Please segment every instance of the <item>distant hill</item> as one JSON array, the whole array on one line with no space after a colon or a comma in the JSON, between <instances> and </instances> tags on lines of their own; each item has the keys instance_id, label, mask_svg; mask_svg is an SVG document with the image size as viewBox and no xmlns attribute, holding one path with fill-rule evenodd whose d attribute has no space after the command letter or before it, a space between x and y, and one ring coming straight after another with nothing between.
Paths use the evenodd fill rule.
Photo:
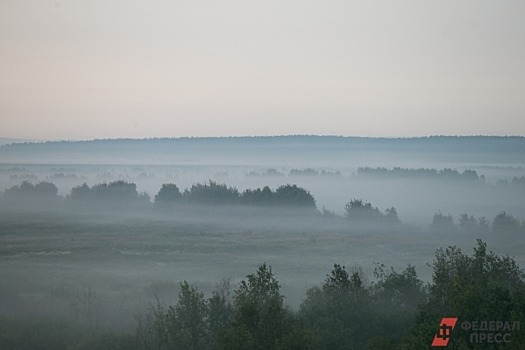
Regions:
<instances>
[{"instance_id":1,"label":"distant hill","mask_svg":"<svg viewBox=\"0 0 525 350\"><path fill-rule=\"evenodd\" d=\"M316 164L349 162L370 166L378 164L388 167L388 163L401 166L403 161L416 161L425 163L502 164L525 164L525 137L465 136L440 136L409 138L383 138L320 136L266 136L262 137L228 137L182 138L117 139L82 141L58 141L38 143L18 143L0 146L0 163L112 164L116 163L133 164L249 164L254 165L308 163ZM379 162L384 158L387 162Z\"/></svg>"},{"instance_id":2,"label":"distant hill","mask_svg":"<svg viewBox=\"0 0 525 350\"><path fill-rule=\"evenodd\" d=\"M144 139L99 139L83 141L58 141L36 142L31 140L0 138L0 144L25 143L21 145L13 145L17 148L36 148L53 150L62 147L73 148L79 150L87 148L94 149L104 149L111 148L116 149L124 147L154 147L158 146L199 147L219 146L228 148L237 146L272 147L285 146L289 147L313 145L324 146L333 146L353 148L375 148L392 147L403 149L415 147L423 147L428 149L438 147L462 150L488 150L492 151L503 150L514 152L525 146L525 137L515 136L437 136L406 138L343 137L338 136L295 135L291 136L217 137L148 138Z\"/></svg>"},{"instance_id":3,"label":"distant hill","mask_svg":"<svg viewBox=\"0 0 525 350\"><path fill-rule=\"evenodd\" d=\"M34 140L23 139L11 138L0 138L0 146L15 143L34 142L36 141Z\"/></svg>"}]
</instances>

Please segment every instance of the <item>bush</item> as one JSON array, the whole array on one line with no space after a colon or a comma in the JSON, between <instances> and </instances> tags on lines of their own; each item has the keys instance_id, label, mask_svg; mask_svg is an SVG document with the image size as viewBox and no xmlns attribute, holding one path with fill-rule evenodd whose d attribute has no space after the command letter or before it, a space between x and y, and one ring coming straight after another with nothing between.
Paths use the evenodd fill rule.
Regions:
<instances>
[{"instance_id":1,"label":"bush","mask_svg":"<svg viewBox=\"0 0 525 350\"><path fill-rule=\"evenodd\" d=\"M508 214L504 211L502 211L494 218L492 227L495 233L511 233L518 232L520 228L520 224L519 220Z\"/></svg>"},{"instance_id":2,"label":"bush","mask_svg":"<svg viewBox=\"0 0 525 350\"><path fill-rule=\"evenodd\" d=\"M304 209L311 209L316 210L316 204L315 199L310 193L310 192L294 184L287 184L280 187L276 189L275 194L275 201L277 205L282 206L286 206L291 208Z\"/></svg>"},{"instance_id":3,"label":"bush","mask_svg":"<svg viewBox=\"0 0 525 350\"><path fill-rule=\"evenodd\" d=\"M155 197L154 204L159 207L167 208L171 208L181 201L182 195L178 187L174 184L163 184L161 188Z\"/></svg>"},{"instance_id":4,"label":"bush","mask_svg":"<svg viewBox=\"0 0 525 350\"><path fill-rule=\"evenodd\" d=\"M396 207L387 208L384 214L376 207L373 207L371 203L360 199L353 199L345 205L345 214L346 218L356 221L383 222L390 224L396 224L400 222L397 211Z\"/></svg>"},{"instance_id":5,"label":"bush","mask_svg":"<svg viewBox=\"0 0 525 350\"><path fill-rule=\"evenodd\" d=\"M456 227L453 220L452 215L449 214L445 216L441 212L437 212L439 213L434 214L432 221L431 228L434 231L445 233L445 232L449 233L454 232L456 231Z\"/></svg>"}]
</instances>

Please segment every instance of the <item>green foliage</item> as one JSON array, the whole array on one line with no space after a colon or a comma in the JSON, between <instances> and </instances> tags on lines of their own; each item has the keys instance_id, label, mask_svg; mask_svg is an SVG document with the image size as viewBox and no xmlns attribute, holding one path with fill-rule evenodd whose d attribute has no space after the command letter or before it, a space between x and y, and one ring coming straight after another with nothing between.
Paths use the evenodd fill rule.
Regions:
<instances>
[{"instance_id":1,"label":"green foliage","mask_svg":"<svg viewBox=\"0 0 525 350\"><path fill-rule=\"evenodd\" d=\"M478 219L474 218L471 214L470 216L466 213L462 213L459 218L459 227L461 231L468 233L473 233L482 234L488 232L488 223L484 216Z\"/></svg>"},{"instance_id":2,"label":"green foliage","mask_svg":"<svg viewBox=\"0 0 525 350\"><path fill-rule=\"evenodd\" d=\"M461 320L474 321L484 321L501 320L512 322L525 319L525 275L512 258L506 257L500 257L491 252L487 252L487 245L479 240L472 256L464 255L459 248L451 247L438 249L432 266L434 270L433 277L433 282L430 288L429 301L422 305L416 319L416 326L412 333L405 341L407 350L416 344L429 344L436 331L441 317L450 316L457 317ZM453 346L458 346L469 343L468 333L459 328L453 332L455 336L452 340ZM524 334L519 332L513 335L513 342L507 345L509 349L515 349L517 344L524 343ZM506 348L502 343L501 348Z\"/></svg>"},{"instance_id":3,"label":"green foliage","mask_svg":"<svg viewBox=\"0 0 525 350\"><path fill-rule=\"evenodd\" d=\"M249 205L271 207L271 206L286 207L289 209L305 209L310 210L316 208L315 199L308 191L296 185L287 184L279 187L274 192L267 186L263 187L262 189L258 188L254 190L250 189L246 189L241 196L241 203Z\"/></svg>"},{"instance_id":4,"label":"green foliage","mask_svg":"<svg viewBox=\"0 0 525 350\"><path fill-rule=\"evenodd\" d=\"M519 231L520 227L519 220L503 211L494 218L492 226L495 233L501 234L502 233L514 233Z\"/></svg>"},{"instance_id":5,"label":"green foliage","mask_svg":"<svg viewBox=\"0 0 525 350\"><path fill-rule=\"evenodd\" d=\"M14 186L5 190L3 198L13 206L17 208L24 208L43 207L47 208L57 206L60 202L61 199L58 195L58 188L53 183L47 182L40 182L35 185L27 181L23 181L20 185Z\"/></svg>"},{"instance_id":6,"label":"green foliage","mask_svg":"<svg viewBox=\"0 0 525 350\"><path fill-rule=\"evenodd\" d=\"M480 217L478 220L478 226L481 231L482 232L486 232L488 230L489 224L486 218L484 217Z\"/></svg>"},{"instance_id":7,"label":"green foliage","mask_svg":"<svg viewBox=\"0 0 525 350\"><path fill-rule=\"evenodd\" d=\"M385 220L391 223L396 223L400 222L397 211L398 210L394 207L390 207L392 208L387 208L384 215Z\"/></svg>"},{"instance_id":8,"label":"green foliage","mask_svg":"<svg viewBox=\"0 0 525 350\"><path fill-rule=\"evenodd\" d=\"M306 297L301 306L300 313L314 338L318 349L395 349L399 346L401 338L407 333L410 326L413 322L413 317L418 304L426 301L427 293L422 281L418 278L414 267L409 265L405 270L399 273L392 268L388 271L384 265L378 265L375 270L376 282L367 287L361 268L354 268L349 274L343 266L334 263L334 268L327 276L321 287L314 287L307 291Z\"/></svg>"},{"instance_id":9,"label":"green foliage","mask_svg":"<svg viewBox=\"0 0 525 350\"><path fill-rule=\"evenodd\" d=\"M294 169L290 170L289 175L290 176L318 176L319 174L320 173L316 170L311 168L308 168L304 169Z\"/></svg>"},{"instance_id":10,"label":"green foliage","mask_svg":"<svg viewBox=\"0 0 525 350\"><path fill-rule=\"evenodd\" d=\"M406 269L400 273L393 269L387 270L383 264L375 266L374 274L377 280L372 289L376 306L378 311L399 315L403 313L412 313L416 309L418 305L426 301L427 293L422 281L418 277L414 266L408 265Z\"/></svg>"},{"instance_id":11,"label":"green foliage","mask_svg":"<svg viewBox=\"0 0 525 350\"><path fill-rule=\"evenodd\" d=\"M164 349L168 350L187 349L197 350L198 349L207 349L209 346L209 336L207 318L209 313L208 302L204 299L204 295L195 288L189 285L187 281L180 284L179 298L178 303L174 306L165 306L157 299L157 304L150 307L150 312L145 319L141 319L137 331L137 340L141 347L146 348Z\"/></svg>"},{"instance_id":12,"label":"green foliage","mask_svg":"<svg viewBox=\"0 0 525 350\"><path fill-rule=\"evenodd\" d=\"M220 335L218 349L258 349L263 350L270 349L313 349L310 336L300 319L284 308L283 302L284 298L280 293L280 286L269 266L263 264L258 268L257 272L246 277L235 291L233 309L233 318L231 324Z\"/></svg>"},{"instance_id":13,"label":"green foliage","mask_svg":"<svg viewBox=\"0 0 525 350\"><path fill-rule=\"evenodd\" d=\"M378 220L383 216L377 207L372 207L371 203L365 201L361 199L353 199L345 205L345 211L346 217L350 219L361 220Z\"/></svg>"},{"instance_id":14,"label":"green foliage","mask_svg":"<svg viewBox=\"0 0 525 350\"><path fill-rule=\"evenodd\" d=\"M318 349L346 349L363 348L366 338L370 336L373 320L369 307L370 297L368 291L364 285L362 273L357 268L350 275L343 266L334 263L334 268L327 276L321 288L315 287L307 291L306 299L301 305L300 314L313 335Z\"/></svg>"},{"instance_id":15,"label":"green foliage","mask_svg":"<svg viewBox=\"0 0 525 350\"><path fill-rule=\"evenodd\" d=\"M139 196L136 185L137 184L125 182L127 181L117 180L119 181L112 182L108 184L106 183L98 184L91 187L91 194L93 199L99 200L103 200L111 202L117 201L122 202L132 201L138 199Z\"/></svg>"},{"instance_id":16,"label":"green foliage","mask_svg":"<svg viewBox=\"0 0 525 350\"><path fill-rule=\"evenodd\" d=\"M276 196L274 192L267 186L261 188L263 189L258 188L254 190L250 189L246 189L241 196L241 202L244 204L258 206L271 206L275 204Z\"/></svg>"},{"instance_id":17,"label":"green foliage","mask_svg":"<svg viewBox=\"0 0 525 350\"><path fill-rule=\"evenodd\" d=\"M369 221L378 222L382 221L387 222L391 224L400 222L396 208L392 207L387 209L384 215L377 207L373 207L371 203L360 199L353 199L345 205L345 216L349 219L357 221Z\"/></svg>"},{"instance_id":18,"label":"green foliage","mask_svg":"<svg viewBox=\"0 0 525 350\"><path fill-rule=\"evenodd\" d=\"M433 231L445 233L451 233L456 231L456 225L455 225L453 220L452 215L448 214L449 215L444 215L440 212L438 212L434 214L431 225L431 228Z\"/></svg>"},{"instance_id":19,"label":"green foliage","mask_svg":"<svg viewBox=\"0 0 525 350\"><path fill-rule=\"evenodd\" d=\"M471 215L470 216L466 213L464 213L460 215L459 220L459 227L464 231L475 231L477 228L478 223L476 219Z\"/></svg>"},{"instance_id":20,"label":"green foliage","mask_svg":"<svg viewBox=\"0 0 525 350\"><path fill-rule=\"evenodd\" d=\"M245 176L250 177L283 177L286 175L278 171L274 168L270 168L268 169L262 173L258 173L253 171L250 172Z\"/></svg>"},{"instance_id":21,"label":"green foliage","mask_svg":"<svg viewBox=\"0 0 525 350\"><path fill-rule=\"evenodd\" d=\"M525 187L525 176L518 177L514 176L511 181L511 185L518 187Z\"/></svg>"},{"instance_id":22,"label":"green foliage","mask_svg":"<svg viewBox=\"0 0 525 350\"><path fill-rule=\"evenodd\" d=\"M165 209L172 209L178 204L223 205L237 205L241 204L254 206L267 207L280 206L293 210L316 209L315 198L306 190L296 185L283 185L273 191L267 186L253 190L247 188L242 194L234 187L229 187L224 184L219 184L210 180L209 182L194 184L182 193L175 184L163 184L154 200L155 207ZM149 203L149 196L145 193L138 194L136 184L120 180L115 182L98 184L90 187L85 183L79 186L73 187L67 199L76 209L83 208L94 208L107 207L126 208L131 205ZM21 189L14 187L6 192L6 198L12 197L11 193L15 193ZM23 183L22 190L26 191L26 187L34 185Z\"/></svg>"},{"instance_id":23,"label":"green foliage","mask_svg":"<svg viewBox=\"0 0 525 350\"><path fill-rule=\"evenodd\" d=\"M413 169L396 167L389 169L383 167L375 168L366 167L357 169L357 176L363 177L388 178L406 178L411 179L415 178L420 179L452 181L467 181L476 182L484 179L480 177L475 170L467 169L461 173L457 170L448 168L440 169L442 170L421 168L417 169Z\"/></svg>"},{"instance_id":24,"label":"green foliage","mask_svg":"<svg viewBox=\"0 0 525 350\"><path fill-rule=\"evenodd\" d=\"M290 208L316 209L316 204L315 199L310 192L294 184L287 184L280 187L276 189L275 194L276 204L280 206L286 206Z\"/></svg>"},{"instance_id":25,"label":"green foliage","mask_svg":"<svg viewBox=\"0 0 525 350\"><path fill-rule=\"evenodd\" d=\"M223 348L238 349L275 349L278 341L283 335L285 312L283 305L283 297L279 292L280 287L270 267L263 264L258 269L256 273L248 275L246 280L241 281L239 288L235 291L234 300L234 309L232 326L228 329L226 335L227 343L234 342L233 347L223 343Z\"/></svg>"},{"instance_id":26,"label":"green foliage","mask_svg":"<svg viewBox=\"0 0 525 350\"><path fill-rule=\"evenodd\" d=\"M255 273L248 275L234 292L233 303L231 302L229 280L223 280L213 292L211 298L206 300L204 295L185 281L180 285L179 300L176 305L166 307L157 300L157 304L151 307L150 313L138 324L137 339L142 348L167 349L277 349L313 349L310 336L300 319L284 307L284 297L279 293L280 286L270 267L263 263Z\"/></svg>"},{"instance_id":27,"label":"green foliage","mask_svg":"<svg viewBox=\"0 0 525 350\"><path fill-rule=\"evenodd\" d=\"M165 208L170 208L180 202L182 195L177 185L169 183L170 184L163 184L161 188L155 197L154 201L154 205Z\"/></svg>"},{"instance_id":28,"label":"green foliage","mask_svg":"<svg viewBox=\"0 0 525 350\"><path fill-rule=\"evenodd\" d=\"M172 344L174 349L190 349L194 350L203 349L207 341L207 333L206 320L208 312L207 304L203 294L193 287L189 285L186 280L180 285L179 300L175 307L169 306L167 316L169 324L170 336L170 344Z\"/></svg>"},{"instance_id":29,"label":"green foliage","mask_svg":"<svg viewBox=\"0 0 525 350\"><path fill-rule=\"evenodd\" d=\"M46 182L40 182L35 185L27 181L23 181L20 185L11 187L5 191L6 197L11 198L37 197L48 198L52 198L57 196L58 190L56 186L52 183Z\"/></svg>"},{"instance_id":30,"label":"green foliage","mask_svg":"<svg viewBox=\"0 0 525 350\"><path fill-rule=\"evenodd\" d=\"M70 193L69 198L74 201L81 201L90 200L92 199L91 188L85 183L81 184L83 185L73 187Z\"/></svg>"},{"instance_id":31,"label":"green foliage","mask_svg":"<svg viewBox=\"0 0 525 350\"><path fill-rule=\"evenodd\" d=\"M221 344L221 338L224 332L231 324L233 317L233 306L231 302L231 292L229 279L227 279L222 281L212 293L212 297L208 301L209 312L208 313L208 325L212 348L219 348Z\"/></svg>"},{"instance_id":32,"label":"green foliage","mask_svg":"<svg viewBox=\"0 0 525 350\"><path fill-rule=\"evenodd\" d=\"M353 271L351 275L349 275L344 266L338 264L334 264L334 269L327 276L323 285L323 291L335 297L342 296L346 297L351 296L355 301L363 295L365 291L362 279L362 274L359 270Z\"/></svg>"},{"instance_id":33,"label":"green foliage","mask_svg":"<svg viewBox=\"0 0 525 350\"><path fill-rule=\"evenodd\" d=\"M238 203L240 196L238 190L232 187L228 187L224 184L219 184L211 180L202 184L195 184L191 186L191 188L185 190L183 194L183 200L189 203L210 204L234 204Z\"/></svg>"},{"instance_id":34,"label":"green foliage","mask_svg":"<svg viewBox=\"0 0 525 350\"><path fill-rule=\"evenodd\" d=\"M66 203L74 210L86 209L90 211L122 210L141 209L147 207L151 204L148 193L138 193L136 184L127 182L122 180L112 182L97 184L90 187L85 183L79 186L73 187L70 193L66 198Z\"/></svg>"}]
</instances>

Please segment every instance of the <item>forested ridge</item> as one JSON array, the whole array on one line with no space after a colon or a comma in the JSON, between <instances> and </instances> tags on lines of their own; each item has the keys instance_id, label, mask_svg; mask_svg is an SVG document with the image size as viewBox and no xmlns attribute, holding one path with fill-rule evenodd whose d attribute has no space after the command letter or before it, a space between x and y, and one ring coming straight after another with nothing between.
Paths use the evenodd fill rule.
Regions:
<instances>
[{"instance_id":1,"label":"forested ridge","mask_svg":"<svg viewBox=\"0 0 525 350\"><path fill-rule=\"evenodd\" d=\"M437 153L459 156L466 160L483 160L488 156L520 162L524 159L525 137L513 136L438 136L407 138L385 138L303 135L283 136L223 137L192 137L136 139L102 139L78 141L55 141L14 143L0 146L0 156L18 161L28 159L40 163L42 158L50 157L51 161L61 163L66 155L69 159L73 154L82 164L85 156L99 155L96 159L114 159L133 162L140 158L142 162L148 163L155 160L169 161L175 159L184 160L190 154L205 157L217 154L227 154L229 158L236 159L244 158L248 155L253 158L257 155L270 156L276 152L285 155L291 160L295 158L308 159L309 154L325 154L344 156L351 152L355 154L365 151L369 154L380 153L393 155L402 154L417 155L418 159L434 158Z\"/></svg>"}]
</instances>

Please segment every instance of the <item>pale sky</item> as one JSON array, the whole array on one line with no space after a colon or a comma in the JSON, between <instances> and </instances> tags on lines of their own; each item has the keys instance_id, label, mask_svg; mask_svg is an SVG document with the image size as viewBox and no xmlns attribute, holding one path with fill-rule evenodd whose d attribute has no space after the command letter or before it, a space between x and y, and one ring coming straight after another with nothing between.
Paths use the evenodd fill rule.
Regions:
<instances>
[{"instance_id":1,"label":"pale sky","mask_svg":"<svg viewBox=\"0 0 525 350\"><path fill-rule=\"evenodd\" d=\"M480 135L525 135L525 0L372 0L362 1L340 0L260 0L154 0L144 1L122 0L49 1L43 0L0 0L0 137L53 140L98 138L312 134L366 136Z\"/></svg>"}]
</instances>

